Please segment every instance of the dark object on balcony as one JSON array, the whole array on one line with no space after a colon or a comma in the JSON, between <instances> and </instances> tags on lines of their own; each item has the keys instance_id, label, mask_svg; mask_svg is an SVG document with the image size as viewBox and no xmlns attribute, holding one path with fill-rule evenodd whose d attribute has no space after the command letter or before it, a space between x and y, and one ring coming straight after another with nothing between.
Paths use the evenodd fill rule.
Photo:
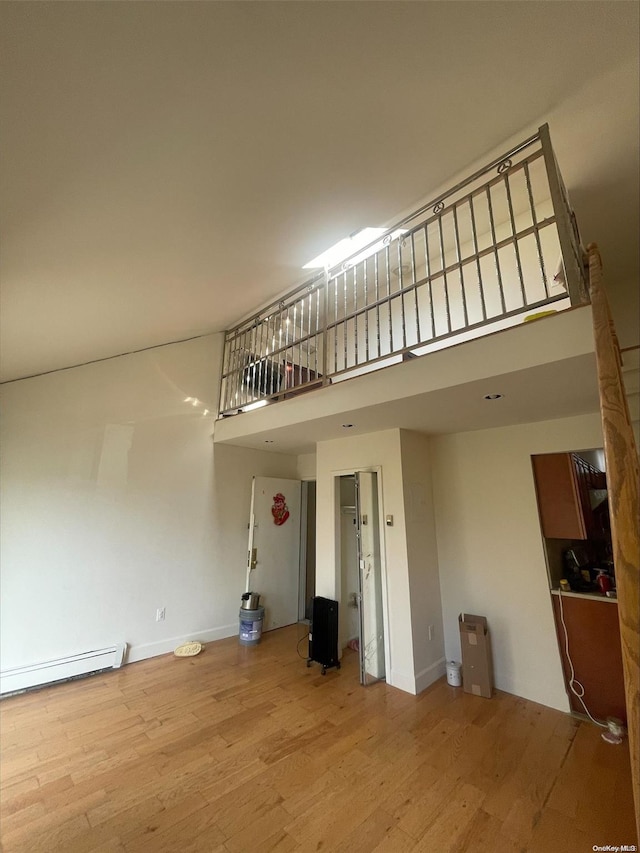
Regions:
<instances>
[{"instance_id":1,"label":"dark object on balcony","mask_svg":"<svg viewBox=\"0 0 640 853\"><path fill-rule=\"evenodd\" d=\"M283 379L280 365L267 358L256 358L252 355L246 355L246 365L243 372L242 384L251 394L260 397L270 395L280 391Z\"/></svg>"}]
</instances>

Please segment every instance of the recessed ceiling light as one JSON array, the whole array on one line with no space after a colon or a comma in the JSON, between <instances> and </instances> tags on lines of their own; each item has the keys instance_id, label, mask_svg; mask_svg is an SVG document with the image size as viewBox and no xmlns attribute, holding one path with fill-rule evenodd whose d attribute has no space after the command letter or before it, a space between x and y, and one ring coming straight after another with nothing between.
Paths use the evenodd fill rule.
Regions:
<instances>
[{"instance_id":1,"label":"recessed ceiling light","mask_svg":"<svg viewBox=\"0 0 640 853\"><path fill-rule=\"evenodd\" d=\"M503 398L504 395L499 393L493 393L495 394L490 394L484 395L484 399L490 401L491 401Z\"/></svg>"},{"instance_id":2,"label":"recessed ceiling light","mask_svg":"<svg viewBox=\"0 0 640 853\"><path fill-rule=\"evenodd\" d=\"M342 427L346 429L353 428L354 424L348 423L344 424L342 424Z\"/></svg>"}]
</instances>

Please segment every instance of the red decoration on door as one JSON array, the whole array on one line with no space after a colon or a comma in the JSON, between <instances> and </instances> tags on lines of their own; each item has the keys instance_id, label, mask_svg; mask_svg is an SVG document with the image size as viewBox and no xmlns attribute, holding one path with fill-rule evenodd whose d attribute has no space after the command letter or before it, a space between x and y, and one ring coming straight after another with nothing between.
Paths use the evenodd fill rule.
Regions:
<instances>
[{"instance_id":1,"label":"red decoration on door","mask_svg":"<svg viewBox=\"0 0 640 853\"><path fill-rule=\"evenodd\" d=\"M279 526L283 525L289 517L289 513L285 497L281 492L272 497L274 502L271 509L275 524Z\"/></svg>"}]
</instances>

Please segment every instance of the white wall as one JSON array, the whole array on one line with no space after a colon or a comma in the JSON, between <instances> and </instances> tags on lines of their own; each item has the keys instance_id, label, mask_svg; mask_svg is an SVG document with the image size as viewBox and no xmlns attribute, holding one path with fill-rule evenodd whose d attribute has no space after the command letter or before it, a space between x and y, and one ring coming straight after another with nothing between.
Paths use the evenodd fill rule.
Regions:
<instances>
[{"instance_id":1,"label":"white wall","mask_svg":"<svg viewBox=\"0 0 640 853\"><path fill-rule=\"evenodd\" d=\"M215 412L222 338L215 335L5 385L2 430L3 466L2 489L2 670L124 641L131 645L130 660L167 652L185 638L208 640L237 633L239 599L244 587L251 475L296 477L296 457L219 445L212 444L213 417L203 415L204 406ZM166 622L155 622L158 607L166 607ZM197 397L203 405L184 403L185 397Z\"/></svg>"},{"instance_id":2,"label":"white wall","mask_svg":"<svg viewBox=\"0 0 640 853\"><path fill-rule=\"evenodd\" d=\"M446 658L461 660L457 618L461 611L487 616L490 626L496 688L566 711L569 707L562 676L549 593L530 458L531 454L592 448L603 445L599 414L542 422L432 438L438 554L442 594Z\"/></svg>"},{"instance_id":3,"label":"white wall","mask_svg":"<svg viewBox=\"0 0 640 853\"><path fill-rule=\"evenodd\" d=\"M431 458L429 438L425 435L405 430L400 430L407 547L411 604L411 614L416 692L419 692L445 673L444 642L441 596L432 483Z\"/></svg>"},{"instance_id":4,"label":"white wall","mask_svg":"<svg viewBox=\"0 0 640 853\"><path fill-rule=\"evenodd\" d=\"M297 478L303 480L316 480L316 453L311 453L309 454L302 454L297 456Z\"/></svg>"}]
</instances>

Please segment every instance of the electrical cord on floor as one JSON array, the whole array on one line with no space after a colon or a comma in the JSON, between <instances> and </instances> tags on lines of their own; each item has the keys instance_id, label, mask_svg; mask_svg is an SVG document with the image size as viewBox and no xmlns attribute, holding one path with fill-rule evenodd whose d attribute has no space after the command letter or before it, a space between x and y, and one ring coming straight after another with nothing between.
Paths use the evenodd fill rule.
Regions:
<instances>
[{"instance_id":1,"label":"electrical cord on floor","mask_svg":"<svg viewBox=\"0 0 640 853\"><path fill-rule=\"evenodd\" d=\"M299 657L304 660L308 660L308 655L302 655L300 652L300 644L310 637L310 631L306 631L308 632L298 640L296 650Z\"/></svg>"},{"instance_id":2,"label":"electrical cord on floor","mask_svg":"<svg viewBox=\"0 0 640 853\"><path fill-rule=\"evenodd\" d=\"M576 679L573 664L569 652L568 631L564 619L562 596L562 592L558 590L560 617L564 632L565 642L565 652L567 660L569 664L571 675L568 686L571 691L578 699L582 705L589 719L597 725L608 730L609 725L599 721L592 716L587 707L583 699L585 692L584 686Z\"/></svg>"}]
</instances>

